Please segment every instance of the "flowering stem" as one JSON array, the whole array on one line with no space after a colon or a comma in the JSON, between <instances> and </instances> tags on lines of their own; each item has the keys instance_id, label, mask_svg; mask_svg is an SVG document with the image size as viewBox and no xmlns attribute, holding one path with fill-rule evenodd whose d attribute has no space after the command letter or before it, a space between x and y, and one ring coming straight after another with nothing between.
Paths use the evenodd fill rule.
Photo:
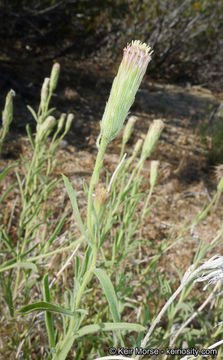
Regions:
<instances>
[{"instance_id":1,"label":"flowering stem","mask_svg":"<svg viewBox=\"0 0 223 360\"><path fill-rule=\"evenodd\" d=\"M93 173L91 179L88 194L88 207L87 220L88 228L90 235L92 243L92 256L90 265L88 269L83 278L81 286L79 290L76 298L76 302L74 311L77 311L81 298L81 297L94 270L96 265L97 255L97 245L94 237L91 218L92 216L92 197L95 185L98 183L98 180L102 163L103 156L107 145L107 142L102 138L100 143L98 152ZM75 326L75 322L76 320L75 317L70 320L69 328L63 341L60 348L52 359L61 360L65 358L64 355L66 356L73 342L73 338L72 336Z\"/></svg>"},{"instance_id":2,"label":"flowering stem","mask_svg":"<svg viewBox=\"0 0 223 360\"><path fill-rule=\"evenodd\" d=\"M87 222L88 228L91 239L92 243L93 245L95 241L92 226L92 199L94 188L95 186L98 182L100 171L102 164L103 157L107 144L107 143L103 137L102 138L99 147L94 169L91 179L89 188L88 197L88 203Z\"/></svg>"}]
</instances>

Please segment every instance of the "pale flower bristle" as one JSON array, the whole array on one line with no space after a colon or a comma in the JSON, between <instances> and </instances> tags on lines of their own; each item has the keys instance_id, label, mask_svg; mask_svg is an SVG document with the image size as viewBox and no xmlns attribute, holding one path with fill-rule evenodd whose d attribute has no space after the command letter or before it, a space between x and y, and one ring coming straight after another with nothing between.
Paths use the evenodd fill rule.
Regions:
<instances>
[{"instance_id":1,"label":"pale flower bristle","mask_svg":"<svg viewBox=\"0 0 223 360\"><path fill-rule=\"evenodd\" d=\"M145 43L143 43L139 40L132 40L132 41L129 45L128 43L125 49L124 47L124 51L128 51L130 47L131 48L132 47L139 50L143 51L146 56L150 56L153 52L153 51L150 46L149 46Z\"/></svg>"}]
</instances>

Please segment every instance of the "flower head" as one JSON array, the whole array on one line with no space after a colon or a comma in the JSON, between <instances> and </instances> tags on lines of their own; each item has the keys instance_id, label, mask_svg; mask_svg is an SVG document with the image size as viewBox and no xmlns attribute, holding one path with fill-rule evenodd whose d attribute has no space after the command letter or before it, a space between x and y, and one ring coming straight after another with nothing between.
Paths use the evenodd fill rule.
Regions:
<instances>
[{"instance_id":1,"label":"flower head","mask_svg":"<svg viewBox=\"0 0 223 360\"><path fill-rule=\"evenodd\" d=\"M13 98L15 95L15 91L11 89L8 93L6 99L5 106L2 115L2 125L7 128L7 132L9 126L12 121L13 117Z\"/></svg>"},{"instance_id":2,"label":"flower head","mask_svg":"<svg viewBox=\"0 0 223 360\"><path fill-rule=\"evenodd\" d=\"M141 156L141 160L143 163L146 159L146 158L150 156L159 138L164 127L164 124L162 120L161 119L157 119L152 122L147 133L146 138L143 145Z\"/></svg>"},{"instance_id":3,"label":"flower head","mask_svg":"<svg viewBox=\"0 0 223 360\"><path fill-rule=\"evenodd\" d=\"M123 143L126 144L130 138L134 128L135 123L137 119L137 117L135 116L131 116L128 120L128 121L125 127L123 135Z\"/></svg>"},{"instance_id":4,"label":"flower head","mask_svg":"<svg viewBox=\"0 0 223 360\"><path fill-rule=\"evenodd\" d=\"M123 58L119 68L118 73L114 80L110 94L101 123L101 132L100 137L107 143L114 139L115 137L121 129L126 118L129 110L134 101L136 93L139 87L147 68L147 66L151 59L151 48L144 43L137 41L133 41L123 50Z\"/></svg>"},{"instance_id":5,"label":"flower head","mask_svg":"<svg viewBox=\"0 0 223 360\"><path fill-rule=\"evenodd\" d=\"M59 63L55 63L52 68L50 79L49 89L51 93L56 89L58 81L60 70L60 65Z\"/></svg>"}]
</instances>

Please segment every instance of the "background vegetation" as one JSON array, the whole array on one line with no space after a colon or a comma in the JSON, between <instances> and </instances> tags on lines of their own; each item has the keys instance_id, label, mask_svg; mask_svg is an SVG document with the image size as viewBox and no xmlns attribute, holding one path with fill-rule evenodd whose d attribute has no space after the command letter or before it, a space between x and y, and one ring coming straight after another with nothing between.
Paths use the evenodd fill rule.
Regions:
<instances>
[{"instance_id":1,"label":"background vegetation","mask_svg":"<svg viewBox=\"0 0 223 360\"><path fill-rule=\"evenodd\" d=\"M41 1L28 0L6 1L1 0L0 5L0 36L1 48L7 47L8 56L12 57L16 48L18 56L18 61L25 57L36 56L53 57L73 52L77 57L88 56L101 57L97 60L109 64L108 59L113 60L127 42L135 38L148 42L156 50L152 65L153 69L152 73L154 77L165 77L172 81L199 83L216 89L221 87L223 70L221 63L223 52L223 36L221 30L223 26L223 0L179 0L175 1L161 0L69 0L51 1L47 0Z\"/></svg>"}]
</instances>

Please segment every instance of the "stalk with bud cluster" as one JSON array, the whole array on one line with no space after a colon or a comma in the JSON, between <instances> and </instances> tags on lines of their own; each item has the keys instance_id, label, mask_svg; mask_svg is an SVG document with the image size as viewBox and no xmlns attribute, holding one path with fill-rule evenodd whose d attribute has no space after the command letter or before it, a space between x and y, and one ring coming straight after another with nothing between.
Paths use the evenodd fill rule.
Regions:
<instances>
[{"instance_id":1,"label":"stalk with bud cluster","mask_svg":"<svg viewBox=\"0 0 223 360\"><path fill-rule=\"evenodd\" d=\"M106 105L102 120L100 125L101 129L97 142L98 149L98 153L89 189L88 200L88 217L87 215L88 229L93 243L95 241L91 223L92 201L92 196L94 187L98 182L99 175L105 150L107 146L117 135L121 129L128 114L130 108L134 101L136 93L140 85L147 68L148 64L150 61L152 52L150 47L139 41L133 41L123 50L123 58L116 77L113 82L112 87L108 101Z\"/></svg>"}]
</instances>

